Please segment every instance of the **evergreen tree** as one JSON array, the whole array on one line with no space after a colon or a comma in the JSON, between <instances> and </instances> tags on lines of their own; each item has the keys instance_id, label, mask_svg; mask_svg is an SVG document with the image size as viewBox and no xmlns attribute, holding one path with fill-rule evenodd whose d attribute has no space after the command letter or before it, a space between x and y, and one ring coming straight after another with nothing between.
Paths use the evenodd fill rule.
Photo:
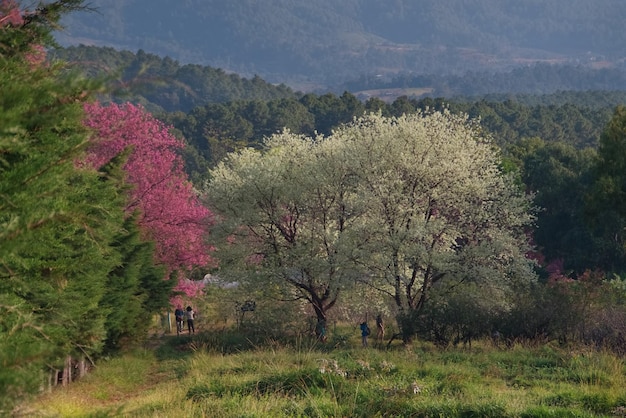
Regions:
<instances>
[{"instance_id":1,"label":"evergreen tree","mask_svg":"<svg viewBox=\"0 0 626 418\"><path fill-rule=\"evenodd\" d=\"M0 152L0 412L3 416L26 395L39 389L44 381L45 368L61 369L67 358L91 357L101 351L106 334L106 312L100 307L110 271L121 262L119 252L112 244L123 232L124 211L118 184L101 173L78 164L88 139L84 124L82 103L95 88L93 84L66 71L61 64L46 65L37 54L52 43L51 32L62 14L82 7L80 0L64 0L42 3L33 11L19 10L17 3L5 0L0 3Z\"/></svg>"},{"instance_id":2,"label":"evergreen tree","mask_svg":"<svg viewBox=\"0 0 626 418\"><path fill-rule=\"evenodd\" d=\"M626 269L626 237L624 233L626 225L626 107L618 105L611 120L607 125L600 139L593 189L588 197L586 207L595 235L601 239L602 257L598 264L605 270L623 273Z\"/></svg>"},{"instance_id":3,"label":"evergreen tree","mask_svg":"<svg viewBox=\"0 0 626 418\"><path fill-rule=\"evenodd\" d=\"M154 264L154 243L142 239L137 219L139 214L135 213L125 217L123 227L113 239L112 246L120 255L120 261L108 275L104 294L99 307L106 316L105 328L107 333L104 349L111 351L134 345L146 337L151 314L167 307L173 282L163 280L164 272ZM128 191L131 186L124 186L125 174L122 167L128 157L128 151L117 156L102 168L103 176L119 185L120 190ZM121 207L126 204L127 195L122 193L119 197L122 202Z\"/></svg>"}]
</instances>

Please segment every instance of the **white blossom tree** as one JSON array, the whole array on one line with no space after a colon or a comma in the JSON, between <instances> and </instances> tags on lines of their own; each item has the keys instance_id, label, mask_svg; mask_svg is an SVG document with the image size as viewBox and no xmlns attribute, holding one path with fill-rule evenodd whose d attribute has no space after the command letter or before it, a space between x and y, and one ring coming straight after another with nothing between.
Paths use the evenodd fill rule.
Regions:
<instances>
[{"instance_id":1,"label":"white blossom tree","mask_svg":"<svg viewBox=\"0 0 626 418\"><path fill-rule=\"evenodd\" d=\"M525 229L532 224L531 202L500 170L497 150L478 124L463 115L436 112L392 118L369 115L335 131L328 137L307 138L286 132L269 138L263 151L247 149L231 155L211 172L207 199L223 218L219 225L231 243L217 249L225 266L248 266L267 281L265 285L310 301L320 323L326 319L326 312L336 303L340 289L357 282L371 286L391 297L398 309L398 323L405 341L410 340L433 287L460 286L466 283L478 284L496 304L507 304L506 291L511 285L534 279L532 262L525 257L528 248Z\"/></svg>"},{"instance_id":2,"label":"white blossom tree","mask_svg":"<svg viewBox=\"0 0 626 418\"><path fill-rule=\"evenodd\" d=\"M433 287L452 288L468 283L476 284L494 306L508 304L507 293L513 286L534 279L533 264L526 256L528 246L526 233L533 220L530 199L500 170L498 152L488 136L483 133L477 121L471 121L464 115L437 112L429 114L413 114L391 119L371 115L333 133L334 139L346 144L346 154L354 156L351 163L358 175L362 209L368 216L363 218L359 250L365 251L356 261L367 270L366 282L393 298L398 310L398 324L404 341L410 340Z\"/></svg>"},{"instance_id":3,"label":"white blossom tree","mask_svg":"<svg viewBox=\"0 0 626 418\"><path fill-rule=\"evenodd\" d=\"M347 157L342 153L341 144L331 138L307 138L286 132L268 138L264 152L248 149L230 155L212 171L207 200L223 218L214 232L225 237L224 244L216 250L225 274L246 267L246 272L236 279L268 280L265 288L278 291L283 298L304 299L310 303L316 315L318 323L317 332L321 333L328 310L334 306L341 289L356 281L357 275L352 262L355 242L348 236L354 222L360 215L355 180L344 163Z\"/></svg>"}]
</instances>

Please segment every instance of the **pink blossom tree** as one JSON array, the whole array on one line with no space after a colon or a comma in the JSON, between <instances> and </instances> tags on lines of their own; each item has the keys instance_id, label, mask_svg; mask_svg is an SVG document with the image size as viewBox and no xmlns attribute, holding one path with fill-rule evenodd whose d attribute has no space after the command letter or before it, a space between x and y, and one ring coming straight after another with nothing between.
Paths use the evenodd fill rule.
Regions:
<instances>
[{"instance_id":1,"label":"pink blossom tree","mask_svg":"<svg viewBox=\"0 0 626 418\"><path fill-rule=\"evenodd\" d=\"M10 44L0 37L0 53L6 54L7 52L12 53L16 51L21 51L25 60L34 67L44 64L46 57L46 51L44 47L40 42L46 40L38 37L38 33L32 29L26 30L25 26L31 19L41 19L46 12L40 8L35 12L20 8L20 4L15 0L0 0L0 28L12 28L20 34L19 47L8 48L6 44Z\"/></svg>"},{"instance_id":2,"label":"pink blossom tree","mask_svg":"<svg viewBox=\"0 0 626 418\"><path fill-rule=\"evenodd\" d=\"M10 25L14 26L18 26L23 24L24 20L21 12L19 6L15 0L0 0L0 26Z\"/></svg>"},{"instance_id":3,"label":"pink blossom tree","mask_svg":"<svg viewBox=\"0 0 626 418\"><path fill-rule=\"evenodd\" d=\"M114 104L105 106L98 103L85 104L86 116L85 126L93 129L92 143L85 162L99 168L128 148L129 154L124 167L128 182L131 186L126 210L127 214L138 213L138 222L145 238L155 242L156 262L166 267L169 277L174 273L178 275L180 281L174 289L190 297L196 296L199 290L198 285L189 285L187 275L194 267L211 265L215 262L210 255L212 248L206 241L208 228L212 221L212 213L201 204L183 169L183 160L177 152L185 145L169 132L169 127L156 119L141 107L128 103L120 105Z\"/></svg>"}]
</instances>

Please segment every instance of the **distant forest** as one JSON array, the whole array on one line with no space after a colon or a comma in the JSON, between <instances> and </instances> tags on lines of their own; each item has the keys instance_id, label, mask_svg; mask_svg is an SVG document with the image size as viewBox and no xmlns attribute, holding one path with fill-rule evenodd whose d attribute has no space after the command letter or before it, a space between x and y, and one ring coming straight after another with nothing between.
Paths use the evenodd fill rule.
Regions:
<instances>
[{"instance_id":1,"label":"distant forest","mask_svg":"<svg viewBox=\"0 0 626 418\"><path fill-rule=\"evenodd\" d=\"M373 77L362 77L331 90L317 91L318 95L330 92L339 95L347 91L364 101L372 97L390 102L401 96L406 96L411 99L419 99L427 97L453 99L457 101L475 101L479 100L498 101L512 100L530 105L561 105L565 103L596 109L611 107L626 101L626 71L618 69L602 69L596 70L581 66L538 64L501 73L485 72L468 73L463 76L446 75L399 76L388 79ZM140 50L135 53L107 47L77 46L55 50L50 56L68 61L90 76L106 77L115 97L141 103L152 111L180 111L187 112L196 107L211 103L222 103L237 100L270 100L302 97L304 93L295 91L284 84L271 84L257 75L248 78L217 68L195 64L182 64L168 57L163 57ZM418 95L412 94L416 88L426 92ZM393 88L394 94L386 93Z\"/></svg>"},{"instance_id":2,"label":"distant forest","mask_svg":"<svg viewBox=\"0 0 626 418\"><path fill-rule=\"evenodd\" d=\"M208 166L215 164L228 152L243 146L256 146L262 143L263 138L286 128L294 132L313 136L316 132L327 135L341 124L350 122L353 118L372 111L395 116L420 110L449 108L453 112L464 112L474 118L480 118L484 127L492 133L501 146L512 144L524 138L541 138L551 142L561 141L579 149L596 146L601 132L617 106L626 102L626 91L608 91L605 87L621 77L619 72L607 70L598 80L599 88L588 92L555 88L575 84L582 78L600 74L569 68L540 65L513 71L508 78L468 75L465 79L457 77L398 79L391 82L406 88L420 83L433 88L433 93L419 97L401 95L390 100L386 97L370 97L364 100L356 91L328 92L321 94L296 92L284 85L273 85L256 76L249 79L211 67L192 64L181 65L176 61L140 51L134 53L107 48L79 46L56 50L53 59L62 58L90 76L98 76L108 85L110 93L101 100L118 102L129 101L141 105L179 130L191 146L187 164L193 179L198 179ZM547 95L523 93L479 94L483 86L500 84L505 92L512 79L518 86L527 85L529 91L536 83L553 84L555 93ZM447 95L435 96L445 83L459 88Z\"/></svg>"},{"instance_id":3,"label":"distant forest","mask_svg":"<svg viewBox=\"0 0 626 418\"><path fill-rule=\"evenodd\" d=\"M181 62L210 65L249 76L258 74L265 80L283 82L293 86L303 83L335 86L362 76L369 77L379 75L390 77L401 74L426 74L461 75L467 72L504 71L538 62L579 65L596 68L608 65L614 68L623 68L626 33L622 29L626 11L626 3L613 0L552 0L548 2L533 0L396 0L392 1L374 0L274 0L256 1L188 0L177 2L175 8L166 0L92 0L89 4L99 12L70 14L65 19L67 30L57 35L63 45L87 44L150 52L171 57Z\"/></svg>"},{"instance_id":4,"label":"distant forest","mask_svg":"<svg viewBox=\"0 0 626 418\"><path fill-rule=\"evenodd\" d=\"M538 96L565 91L626 91L626 70L618 68L593 69L582 65L539 63L500 72L487 71L477 72L468 72L462 75L399 75L385 81L375 77L363 77L343 85L343 89L354 92L358 92L376 89L406 89L425 88L429 90L428 96L441 97L473 97L489 95L520 94Z\"/></svg>"},{"instance_id":5,"label":"distant forest","mask_svg":"<svg viewBox=\"0 0 626 418\"><path fill-rule=\"evenodd\" d=\"M149 111L188 111L197 106L210 102L225 102L236 99L246 100L250 99L269 100L279 98L294 97L294 92L285 85L272 85L258 77L247 79L221 69L193 64L182 65L168 57L163 58L140 50L136 53L125 51L119 51L109 47L91 47L81 46L54 50L50 55L50 59L60 59L70 62L78 70L91 77L98 77L107 83L110 91L109 100L128 101L143 104Z\"/></svg>"}]
</instances>

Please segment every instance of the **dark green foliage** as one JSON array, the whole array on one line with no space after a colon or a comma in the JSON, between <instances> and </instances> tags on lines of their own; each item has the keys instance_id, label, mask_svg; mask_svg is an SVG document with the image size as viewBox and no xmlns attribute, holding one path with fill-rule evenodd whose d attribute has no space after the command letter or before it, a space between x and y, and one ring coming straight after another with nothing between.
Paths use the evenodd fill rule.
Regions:
<instances>
[{"instance_id":1,"label":"dark green foliage","mask_svg":"<svg viewBox=\"0 0 626 418\"><path fill-rule=\"evenodd\" d=\"M286 128L296 133L307 133L312 134L317 127L315 115L311 112L301 103L304 99L299 101L295 99L278 99L267 102L257 101L236 101L222 104L214 103L195 108L187 115L180 114L164 115L165 120L179 130L196 152L188 154L187 161L191 160L191 164L187 164L188 169L196 167L202 170L207 162L211 167L225 157L227 153L247 146L260 147L264 137L268 136L281 131ZM201 177L203 173L197 173L191 172L191 178ZM332 107L325 111L334 112Z\"/></svg>"},{"instance_id":2,"label":"dark green foliage","mask_svg":"<svg viewBox=\"0 0 626 418\"><path fill-rule=\"evenodd\" d=\"M606 270L621 273L626 271L626 237L623 232L626 224L626 107L619 106L602 134L598 151L598 161L594 171L593 188L589 194L586 207L590 222L594 230L594 235L601 239L604 255L601 266Z\"/></svg>"},{"instance_id":3,"label":"dark green foliage","mask_svg":"<svg viewBox=\"0 0 626 418\"><path fill-rule=\"evenodd\" d=\"M466 284L461 291L450 290L433 292L428 303L428 308L424 310L412 326L417 336L426 341L431 341L441 347L446 347L451 344L455 346L461 344L465 347L471 346L472 340L481 339L491 334L491 326L499 315L498 305L489 300L489 292L471 284Z\"/></svg>"},{"instance_id":4,"label":"dark green foliage","mask_svg":"<svg viewBox=\"0 0 626 418\"><path fill-rule=\"evenodd\" d=\"M326 134L368 111L379 111L383 114L395 115L448 108L454 112L466 112L473 118L480 118L482 126L494 136L499 144L504 147L532 138L540 138L548 143L559 141L574 148L595 147L601 132L610 117L608 107L597 110L585 109L569 103L558 105L535 105L531 107L515 101L495 102L480 101L471 103L463 101L447 101L442 98L417 100L401 97L389 104L371 99L364 104L358 101L354 95L344 92L340 97L329 93L322 95L307 94L298 99L281 99L266 101L234 101L220 104L214 103L195 108L186 115L180 112L163 115L162 119L176 127L187 140L194 151L189 151L186 161L193 178L200 178L202 174L194 170L204 170L207 162L212 165L221 160L226 153L245 146L259 147L264 137L288 128L291 132L312 135L316 132ZM582 165L589 152L581 152L580 156L566 158L581 160ZM571 167L581 177L583 167ZM520 164L523 156L515 156ZM573 154L580 151L567 151Z\"/></svg>"},{"instance_id":5,"label":"dark green foliage","mask_svg":"<svg viewBox=\"0 0 626 418\"><path fill-rule=\"evenodd\" d=\"M562 142L550 142L535 138L522 140L507 147L505 152L509 159L513 160L520 169L520 176L528 192L535 194L534 202L541 209L538 214L534 236L535 244L548 264L556 260L562 260L565 269L579 274L587 269L599 266L602 258L606 256L599 242L595 239L584 212L585 208L585 198L590 190L592 179L592 171L596 161L596 151L590 148L576 149L574 145Z\"/></svg>"},{"instance_id":6,"label":"dark green foliage","mask_svg":"<svg viewBox=\"0 0 626 418\"><path fill-rule=\"evenodd\" d=\"M171 284L149 286L158 274L153 265L151 245L137 240L138 233L131 220L125 220L124 209L126 202L119 161L98 172L82 164L83 151L88 142L88 133L83 124L83 103L98 86L68 71L60 64L44 65L29 57L32 45L49 45L51 33L62 13L81 8L80 0L61 0L42 4L21 25L0 27L3 48L0 56L0 199L0 416L29 393L39 390L48 380L47 374L53 369L61 369L67 357L93 359L100 354L107 339L109 344L119 346L122 337L137 337L139 331L145 332L145 322L149 312L165 306ZM121 305L121 314L113 308Z\"/></svg>"},{"instance_id":7,"label":"dark green foliage","mask_svg":"<svg viewBox=\"0 0 626 418\"><path fill-rule=\"evenodd\" d=\"M442 99L425 99L418 101L400 98L389 105L371 100L365 104L358 102L354 96L346 92L340 97L329 94L319 96L308 94L299 99L280 99L267 102L255 101L238 101L220 104L211 104L196 108L187 115L179 112L161 116L164 120L177 128L190 145L184 154L188 173L195 182L202 182L208 168L220 161L227 153L246 146L260 147L264 137L288 128L291 132L312 135L316 132L327 134L340 125L351 121L353 117L361 115L368 109L379 111L383 114L401 114L405 112L413 113L419 109L441 109L448 107L453 111L469 112L471 117L480 117L483 124L503 145L517 143L520 138L531 137L546 130L543 125L555 126L554 116L566 112L569 126L589 126L587 130L566 130L563 134L573 146L596 143L605 120L585 112L570 105L564 105L558 108L538 107L531 109L518 103L508 102L504 104L496 102L472 105L462 102L446 104ZM582 153L580 159L587 154ZM519 156L517 162L522 163Z\"/></svg>"},{"instance_id":8,"label":"dark green foliage","mask_svg":"<svg viewBox=\"0 0 626 418\"><path fill-rule=\"evenodd\" d=\"M365 111L364 105L348 92L344 92L341 96L338 97L330 93L319 96L308 94L303 97L299 100L314 117L315 124L314 126L316 131L325 135L329 135L333 129L338 127L343 124L351 122L354 117L362 116ZM302 132L308 134L310 132Z\"/></svg>"},{"instance_id":9,"label":"dark green foliage","mask_svg":"<svg viewBox=\"0 0 626 418\"><path fill-rule=\"evenodd\" d=\"M82 125L82 105L76 100L92 87L83 80L63 75L56 66L48 67L31 63L27 56L30 50L17 47L0 56L0 240L0 289L3 312L13 314L0 316L0 361L3 375L0 399L3 408L18 400L30 391L37 390L43 382L43 366L58 366L66 355L89 356L100 351L104 334L104 313L99 310L98 303L103 293L106 276L119 257L109 246L111 239L119 230L123 214L113 183L102 182L96 172L78 168L76 161L86 140L86 132ZM0 35L18 42L47 43L50 29L62 11L80 6L78 1L59 1L42 10L23 27L0 28Z\"/></svg>"},{"instance_id":10,"label":"dark green foliage","mask_svg":"<svg viewBox=\"0 0 626 418\"><path fill-rule=\"evenodd\" d=\"M106 327L107 337L105 344L107 349L112 350L133 346L146 336L152 313L165 309L169 303L168 298L171 293L174 280L163 280L163 271L154 266L154 244L141 240L135 217L128 217L124 223L124 231L112 245L121 255L121 263L107 276L106 291L102 298L100 305L102 310L107 313Z\"/></svg>"},{"instance_id":11,"label":"dark green foliage","mask_svg":"<svg viewBox=\"0 0 626 418\"><path fill-rule=\"evenodd\" d=\"M0 373L0 387L2 391L0 398L0 412L9 411L16 401L25 397L27 393L35 390L41 382L41 371L42 359L47 358L51 355L52 347L42 333L42 327L38 320L30 311L30 307L21 299L2 291L0 295L0 358L1 362Z\"/></svg>"},{"instance_id":12,"label":"dark green foliage","mask_svg":"<svg viewBox=\"0 0 626 418\"><path fill-rule=\"evenodd\" d=\"M81 45L53 51L53 58L67 60L90 77L105 77L108 81L109 90L102 100L129 101L145 105L148 110L155 112L189 111L196 107L211 103L221 103L236 100L269 100L295 97L295 93L284 85L273 85L256 76L249 79L228 73L221 69L205 66L190 64L182 65L168 57L164 58L139 50L136 54L128 51L118 51L112 48L101 48Z\"/></svg>"},{"instance_id":13,"label":"dark green foliage","mask_svg":"<svg viewBox=\"0 0 626 418\"><path fill-rule=\"evenodd\" d=\"M428 108L437 110L447 106L452 112L463 112L474 118L480 118L482 126L492 134L497 144L503 147L517 143L521 140L532 138L539 138L547 142L562 142L578 149L597 146L600 135L606 124L609 120L613 105L609 102L598 108L592 108L584 102L592 99L594 93L578 94L572 97L564 96L562 100L555 103L538 104L530 102L526 104L523 97L518 100L488 101L484 98L471 101L459 99L455 100L433 99L410 100L402 106L407 109L414 108L424 110ZM547 96L535 96L538 101ZM398 101L408 99L399 97Z\"/></svg>"}]
</instances>

